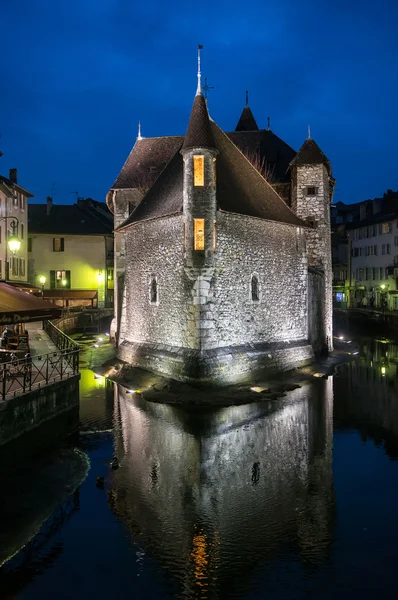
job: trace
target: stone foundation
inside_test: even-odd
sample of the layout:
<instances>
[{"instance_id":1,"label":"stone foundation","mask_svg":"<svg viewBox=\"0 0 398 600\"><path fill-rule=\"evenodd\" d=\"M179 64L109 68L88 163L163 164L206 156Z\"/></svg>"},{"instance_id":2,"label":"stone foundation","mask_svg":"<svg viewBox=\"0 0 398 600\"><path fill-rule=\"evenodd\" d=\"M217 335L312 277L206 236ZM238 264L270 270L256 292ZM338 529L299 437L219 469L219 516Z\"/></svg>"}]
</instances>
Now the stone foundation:
<instances>
[{"instance_id":1,"label":"stone foundation","mask_svg":"<svg viewBox=\"0 0 398 600\"><path fill-rule=\"evenodd\" d=\"M274 373L293 369L311 363L314 357L311 345L306 341L292 343L252 344L225 347L202 351L157 344L146 344L134 343L125 341L118 347L118 357L129 364L185 382L218 385L226 385L246 380L256 372L266 370Z\"/></svg>"}]
</instances>

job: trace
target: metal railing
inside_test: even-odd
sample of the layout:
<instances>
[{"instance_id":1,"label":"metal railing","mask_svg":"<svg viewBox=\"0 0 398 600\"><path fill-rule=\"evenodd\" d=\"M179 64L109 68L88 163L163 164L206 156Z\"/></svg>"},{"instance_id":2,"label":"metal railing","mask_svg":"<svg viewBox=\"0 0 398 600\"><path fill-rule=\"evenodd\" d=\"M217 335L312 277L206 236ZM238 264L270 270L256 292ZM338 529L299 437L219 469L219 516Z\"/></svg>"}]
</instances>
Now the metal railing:
<instances>
[{"instance_id":1,"label":"metal railing","mask_svg":"<svg viewBox=\"0 0 398 600\"><path fill-rule=\"evenodd\" d=\"M50 320L45 320L47 321L43 321L43 329L47 334L53 342L61 351L78 350L79 346L76 342L53 324Z\"/></svg>"},{"instance_id":2,"label":"metal railing","mask_svg":"<svg viewBox=\"0 0 398 600\"><path fill-rule=\"evenodd\" d=\"M79 373L79 347L71 349L65 349L61 351L32 357L27 357L20 359L16 358L10 362L0 364L0 401L4 401L10 398L54 382L58 380L66 379Z\"/></svg>"}]
</instances>

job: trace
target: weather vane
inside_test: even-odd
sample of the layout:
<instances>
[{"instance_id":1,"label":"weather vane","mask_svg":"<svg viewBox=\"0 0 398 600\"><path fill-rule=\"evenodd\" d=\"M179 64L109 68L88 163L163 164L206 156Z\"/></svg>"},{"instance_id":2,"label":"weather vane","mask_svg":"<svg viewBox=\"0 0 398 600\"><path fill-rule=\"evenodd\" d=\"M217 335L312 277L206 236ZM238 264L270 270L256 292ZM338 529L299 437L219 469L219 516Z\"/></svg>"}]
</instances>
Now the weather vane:
<instances>
[{"instance_id":1,"label":"weather vane","mask_svg":"<svg viewBox=\"0 0 398 600\"><path fill-rule=\"evenodd\" d=\"M214 89L214 86L212 86L208 85L207 80L207 78L204 79L204 84L203 88L205 99L207 100L208 95L208 91L211 89Z\"/></svg>"}]
</instances>

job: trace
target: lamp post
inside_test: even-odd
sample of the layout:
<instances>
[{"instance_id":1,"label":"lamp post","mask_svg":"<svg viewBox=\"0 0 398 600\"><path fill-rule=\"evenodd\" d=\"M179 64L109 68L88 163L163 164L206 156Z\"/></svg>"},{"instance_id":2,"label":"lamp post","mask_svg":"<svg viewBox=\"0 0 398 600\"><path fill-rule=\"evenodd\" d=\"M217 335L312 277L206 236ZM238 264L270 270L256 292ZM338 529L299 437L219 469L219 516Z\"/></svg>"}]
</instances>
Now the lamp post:
<instances>
[{"instance_id":1,"label":"lamp post","mask_svg":"<svg viewBox=\"0 0 398 600\"><path fill-rule=\"evenodd\" d=\"M67 280L66 279L62 279L61 283L63 287L63 310L65 306L65 287L67 283Z\"/></svg>"},{"instance_id":2,"label":"lamp post","mask_svg":"<svg viewBox=\"0 0 398 600\"><path fill-rule=\"evenodd\" d=\"M8 280L9 278L9 270L7 252L7 247L14 256L20 249L21 242L18 237L18 233L19 219L13 216L6 216L1 218L0 217L0 222L4 220L7 222L8 219L12 219L10 224L12 231L12 235L8 238L7 243L5 249L5 268L6 270L5 275L5 279Z\"/></svg>"},{"instance_id":3,"label":"lamp post","mask_svg":"<svg viewBox=\"0 0 398 600\"><path fill-rule=\"evenodd\" d=\"M44 297L44 285L46 281L46 277L45 276L41 276L40 275L39 280L41 284L41 294L42 300Z\"/></svg>"}]
</instances>

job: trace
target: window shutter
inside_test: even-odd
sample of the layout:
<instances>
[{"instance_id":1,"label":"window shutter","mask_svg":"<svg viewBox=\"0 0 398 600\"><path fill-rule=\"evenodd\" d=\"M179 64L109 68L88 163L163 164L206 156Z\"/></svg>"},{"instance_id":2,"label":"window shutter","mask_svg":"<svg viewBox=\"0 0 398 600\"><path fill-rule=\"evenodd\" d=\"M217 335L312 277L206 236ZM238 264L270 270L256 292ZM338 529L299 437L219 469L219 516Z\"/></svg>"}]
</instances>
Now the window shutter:
<instances>
[{"instance_id":1,"label":"window shutter","mask_svg":"<svg viewBox=\"0 0 398 600\"><path fill-rule=\"evenodd\" d=\"M53 238L53 252L55 252L55 238Z\"/></svg>"},{"instance_id":2,"label":"window shutter","mask_svg":"<svg viewBox=\"0 0 398 600\"><path fill-rule=\"evenodd\" d=\"M64 249L64 238L60 238L60 251L62 251L63 253Z\"/></svg>"},{"instance_id":3,"label":"window shutter","mask_svg":"<svg viewBox=\"0 0 398 600\"><path fill-rule=\"evenodd\" d=\"M70 270L67 270L66 272L65 270L66 276L65 278L67 282L66 287L67 289L71 289L71 279ZM62 239L62 250L63 248L63 237Z\"/></svg>"},{"instance_id":4,"label":"window shutter","mask_svg":"<svg viewBox=\"0 0 398 600\"><path fill-rule=\"evenodd\" d=\"M50 273L50 287L51 289L55 289L56 285L55 274L55 270L51 270Z\"/></svg>"}]
</instances>

